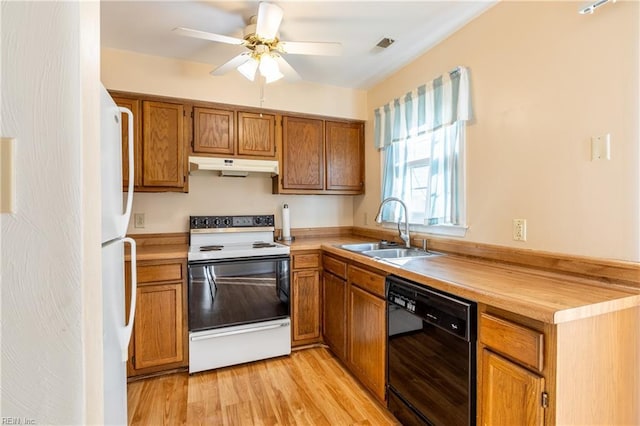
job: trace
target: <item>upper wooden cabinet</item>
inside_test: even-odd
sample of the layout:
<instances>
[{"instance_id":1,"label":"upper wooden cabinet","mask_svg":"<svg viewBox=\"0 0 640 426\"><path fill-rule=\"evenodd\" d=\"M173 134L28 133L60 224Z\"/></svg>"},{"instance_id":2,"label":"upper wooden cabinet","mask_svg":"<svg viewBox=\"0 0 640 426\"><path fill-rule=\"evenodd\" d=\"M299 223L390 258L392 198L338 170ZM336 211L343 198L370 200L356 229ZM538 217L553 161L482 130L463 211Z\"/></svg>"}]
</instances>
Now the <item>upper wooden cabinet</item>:
<instances>
[{"instance_id":1,"label":"upper wooden cabinet","mask_svg":"<svg viewBox=\"0 0 640 426\"><path fill-rule=\"evenodd\" d=\"M142 152L142 185L149 187L173 187L183 190L186 180L184 138L183 131L184 105L163 102L143 101Z\"/></svg>"},{"instance_id":2,"label":"upper wooden cabinet","mask_svg":"<svg viewBox=\"0 0 640 426\"><path fill-rule=\"evenodd\" d=\"M355 195L364 193L364 125L362 121L336 119L329 117L291 114L231 105L122 92L110 92L118 105L129 108L134 113L135 191L157 192L162 191L188 192L188 155L255 159L279 161L280 174L273 177L273 193ZM123 163L125 175L123 185L127 184L127 165ZM123 162L128 157L123 143ZM124 132L122 141L126 142L127 136ZM126 128L128 118L124 119Z\"/></svg>"},{"instance_id":3,"label":"upper wooden cabinet","mask_svg":"<svg viewBox=\"0 0 640 426\"><path fill-rule=\"evenodd\" d=\"M364 193L364 136L363 123L354 121L337 121L314 117L282 116L282 151L280 177L274 177L273 186L273 193L310 194L340 194L351 195Z\"/></svg>"},{"instance_id":4,"label":"upper wooden cabinet","mask_svg":"<svg viewBox=\"0 0 640 426\"><path fill-rule=\"evenodd\" d=\"M326 189L346 191L363 192L364 184L364 146L363 127L362 123L351 123L326 121L325 125L326 139L325 145L326 157Z\"/></svg>"},{"instance_id":5,"label":"upper wooden cabinet","mask_svg":"<svg viewBox=\"0 0 640 426\"><path fill-rule=\"evenodd\" d=\"M237 154L241 156L268 157L274 157L276 153L275 144L275 115L260 113L238 112L238 147Z\"/></svg>"},{"instance_id":6,"label":"upper wooden cabinet","mask_svg":"<svg viewBox=\"0 0 640 426\"><path fill-rule=\"evenodd\" d=\"M193 110L193 151L199 153L220 154L233 155L235 151L235 145L234 130L235 126L234 119L234 112L229 110L195 107Z\"/></svg>"},{"instance_id":7,"label":"upper wooden cabinet","mask_svg":"<svg viewBox=\"0 0 640 426\"><path fill-rule=\"evenodd\" d=\"M210 108L202 106L195 106L192 113L193 121L193 133L192 152L197 155L205 154L213 156L267 159L276 159L276 116L272 114L247 112L221 108Z\"/></svg>"},{"instance_id":8,"label":"upper wooden cabinet","mask_svg":"<svg viewBox=\"0 0 640 426\"><path fill-rule=\"evenodd\" d=\"M283 175L282 180L282 187L288 190L303 189L320 190L324 189L324 125L323 120L284 116L282 124L283 145L282 162Z\"/></svg>"},{"instance_id":9,"label":"upper wooden cabinet","mask_svg":"<svg viewBox=\"0 0 640 426\"><path fill-rule=\"evenodd\" d=\"M184 119L185 115L185 109L183 104L157 101L153 98L148 98L141 96L112 94L113 98L117 105L128 108L132 111L134 119L134 191L139 192L158 192L163 191L186 192L188 187L186 176L187 166ZM122 136L123 148L123 184L126 190L128 182L128 136L127 132L128 116L123 115L123 132Z\"/></svg>"}]
</instances>

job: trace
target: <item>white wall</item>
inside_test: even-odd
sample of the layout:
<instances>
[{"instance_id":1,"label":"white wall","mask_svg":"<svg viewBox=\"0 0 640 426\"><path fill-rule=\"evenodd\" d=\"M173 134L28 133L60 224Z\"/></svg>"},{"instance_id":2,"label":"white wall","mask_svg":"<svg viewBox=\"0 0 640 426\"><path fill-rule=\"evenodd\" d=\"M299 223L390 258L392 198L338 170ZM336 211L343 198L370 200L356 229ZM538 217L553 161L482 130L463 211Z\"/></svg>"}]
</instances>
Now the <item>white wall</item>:
<instances>
[{"instance_id":1,"label":"white wall","mask_svg":"<svg viewBox=\"0 0 640 426\"><path fill-rule=\"evenodd\" d=\"M280 210L283 203L288 203L291 210L291 227L351 226L353 222L353 196L283 196L271 194L271 180L266 177L250 176L246 179L208 176L190 176L190 194L160 193L137 193L134 199L133 213L144 213L146 221L145 229L137 229L130 225L128 233L182 232L188 230L188 216L203 214L276 214L276 226L280 226ZM209 75L212 65L170 59L111 49L102 49L101 78L106 87L111 89L256 107L260 107L260 89L258 84L249 81L236 72L214 78ZM366 119L366 92L302 82L293 84L281 81L265 86L263 108L357 119Z\"/></svg>"},{"instance_id":2,"label":"white wall","mask_svg":"<svg viewBox=\"0 0 640 426\"><path fill-rule=\"evenodd\" d=\"M99 25L98 9L75 2L15 2L3 0L1 4L2 82L1 135L17 137L16 174L17 188L16 215L1 215L2 272L2 329L1 416L33 420L38 424L84 424L92 417L85 417L85 393L93 373L85 370L85 361L100 352L100 348L84 353L84 320L93 318L83 312L83 299L100 285L100 260L99 230L86 230L82 215L92 216L88 228L99 224L99 206L83 205L83 178L94 176L87 184L100 182L90 170L83 170L84 161L92 158L95 166L99 147L95 123L98 111L91 102L91 94L83 100L82 84L97 83L97 75L88 64L99 59L95 53L91 59L85 56L90 47L84 37L88 28L80 25L81 14L94 27L93 50L97 54L98 46L94 28ZM101 393L94 392L88 396L100 398L87 405L101 413ZM92 331L101 340L100 329Z\"/></svg>"},{"instance_id":3,"label":"white wall","mask_svg":"<svg viewBox=\"0 0 640 426\"><path fill-rule=\"evenodd\" d=\"M516 2L500 3L416 60L368 92L368 118L373 121L373 109L458 65L469 66L471 75L474 120L468 124L467 138L469 230L465 238L470 241L522 248L626 260L640 261L639 160L640 123L639 88L640 2L622 2L604 5L593 15L578 15L576 2ZM380 155L369 143L366 150L367 171L367 194L354 200L354 225L364 225L365 212L371 217L380 201ZM590 137L611 133L611 161L590 161ZM528 241L512 241L513 218L527 218ZM369 121L366 138L372 139L372 127Z\"/></svg>"}]
</instances>

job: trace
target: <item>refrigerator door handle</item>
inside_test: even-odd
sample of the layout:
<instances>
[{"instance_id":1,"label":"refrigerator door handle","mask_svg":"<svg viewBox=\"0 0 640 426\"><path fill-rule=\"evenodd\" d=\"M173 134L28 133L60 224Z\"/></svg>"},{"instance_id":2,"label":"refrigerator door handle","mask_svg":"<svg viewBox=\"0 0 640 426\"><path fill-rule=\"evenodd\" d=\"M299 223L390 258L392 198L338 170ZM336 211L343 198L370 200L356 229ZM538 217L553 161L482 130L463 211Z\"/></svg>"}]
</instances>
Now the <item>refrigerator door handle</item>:
<instances>
[{"instance_id":1,"label":"refrigerator door handle","mask_svg":"<svg viewBox=\"0 0 640 426\"><path fill-rule=\"evenodd\" d=\"M123 229L126 231L130 219L133 201L134 185L134 143L135 145L134 136L133 119L134 119L132 111L124 107L118 107L121 113L127 114L128 118L128 130L127 128L128 136L128 183L127 200L123 220Z\"/></svg>"},{"instance_id":2,"label":"refrigerator door handle","mask_svg":"<svg viewBox=\"0 0 640 426\"><path fill-rule=\"evenodd\" d=\"M129 237L124 237L123 241L130 244L130 255L131 259L130 263L131 271L130 275L131 279L131 284L130 288L131 294L130 300L129 315L128 314L129 322L125 325L122 346L122 361L126 362L128 358L128 350L132 335L134 321L136 308L137 284L136 263L136 244L135 240Z\"/></svg>"}]
</instances>

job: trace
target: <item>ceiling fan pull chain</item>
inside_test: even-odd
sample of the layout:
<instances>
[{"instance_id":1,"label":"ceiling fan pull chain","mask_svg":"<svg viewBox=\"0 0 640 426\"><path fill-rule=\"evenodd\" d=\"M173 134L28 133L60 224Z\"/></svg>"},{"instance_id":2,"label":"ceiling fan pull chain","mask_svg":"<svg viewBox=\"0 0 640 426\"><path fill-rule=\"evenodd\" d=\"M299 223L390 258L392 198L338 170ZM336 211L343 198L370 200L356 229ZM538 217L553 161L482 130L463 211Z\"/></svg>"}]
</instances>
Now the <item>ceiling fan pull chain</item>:
<instances>
[{"instance_id":1,"label":"ceiling fan pull chain","mask_svg":"<svg viewBox=\"0 0 640 426\"><path fill-rule=\"evenodd\" d=\"M264 94L265 80L261 75L260 80L260 108L263 108L264 98ZM260 113L260 117L262 117L262 113Z\"/></svg>"}]
</instances>

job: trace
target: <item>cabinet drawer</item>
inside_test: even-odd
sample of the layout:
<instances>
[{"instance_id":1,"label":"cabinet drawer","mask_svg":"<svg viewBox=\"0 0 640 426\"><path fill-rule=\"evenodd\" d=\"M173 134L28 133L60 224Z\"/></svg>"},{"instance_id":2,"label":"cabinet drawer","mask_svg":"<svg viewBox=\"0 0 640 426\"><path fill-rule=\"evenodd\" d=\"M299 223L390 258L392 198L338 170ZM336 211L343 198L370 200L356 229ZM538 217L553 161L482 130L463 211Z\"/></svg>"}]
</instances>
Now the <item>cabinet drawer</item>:
<instances>
[{"instance_id":1,"label":"cabinet drawer","mask_svg":"<svg viewBox=\"0 0 640 426\"><path fill-rule=\"evenodd\" d=\"M295 254L291 257L293 257L293 269L318 268L320 268L320 254L316 253L305 253L303 254Z\"/></svg>"},{"instance_id":2,"label":"cabinet drawer","mask_svg":"<svg viewBox=\"0 0 640 426\"><path fill-rule=\"evenodd\" d=\"M480 319L480 341L484 344L492 349L539 371L543 370L543 345L544 337L543 333L482 312Z\"/></svg>"},{"instance_id":3,"label":"cabinet drawer","mask_svg":"<svg viewBox=\"0 0 640 426\"><path fill-rule=\"evenodd\" d=\"M323 266L324 270L330 272L339 277L346 279L347 275L347 266L345 262L336 259L328 256L323 256Z\"/></svg>"},{"instance_id":4,"label":"cabinet drawer","mask_svg":"<svg viewBox=\"0 0 640 426\"><path fill-rule=\"evenodd\" d=\"M182 270L182 263L168 263L170 264L146 265L138 265L137 270L137 283L143 283L165 281L180 281L183 279Z\"/></svg>"},{"instance_id":5,"label":"cabinet drawer","mask_svg":"<svg viewBox=\"0 0 640 426\"><path fill-rule=\"evenodd\" d=\"M349 282L369 292L384 298L385 296L385 277L350 265L348 271L348 278Z\"/></svg>"}]
</instances>

